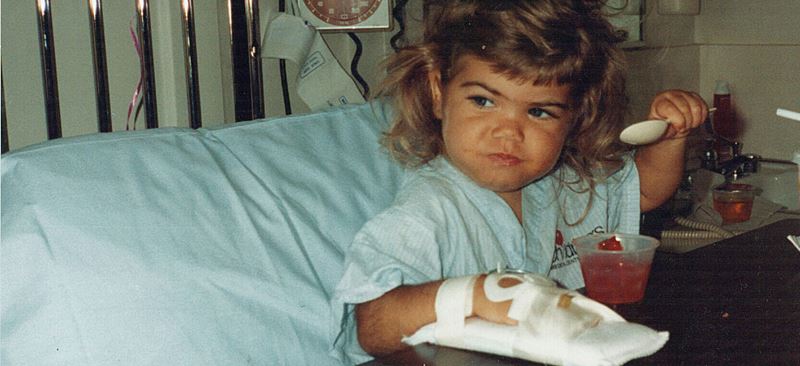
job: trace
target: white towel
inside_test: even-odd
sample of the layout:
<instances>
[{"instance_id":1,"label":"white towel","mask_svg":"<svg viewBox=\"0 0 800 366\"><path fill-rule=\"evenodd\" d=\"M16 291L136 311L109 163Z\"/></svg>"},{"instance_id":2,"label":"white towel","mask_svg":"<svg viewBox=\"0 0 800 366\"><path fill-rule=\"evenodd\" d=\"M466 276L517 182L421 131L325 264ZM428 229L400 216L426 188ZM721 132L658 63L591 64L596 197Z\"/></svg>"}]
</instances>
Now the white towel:
<instances>
[{"instance_id":1,"label":"white towel","mask_svg":"<svg viewBox=\"0 0 800 366\"><path fill-rule=\"evenodd\" d=\"M632 359L650 355L661 349L668 339L668 332L658 332L645 326L628 322L608 307L575 292L559 288L550 280L538 275L495 274L487 276L485 289L490 300L509 298L513 299L509 317L519 320L517 325L507 325L489 322L475 317L467 319L460 325L439 324L453 321L454 317L450 316L445 320L437 316L437 323L428 324L409 337L402 339L406 344L416 345L424 342L518 358L555 365L581 366L600 365L620 365ZM452 291L441 291L437 296L437 303L449 301L443 295L456 298L455 302L463 305L463 296L472 298L471 290L462 286L449 286L450 289L463 288L467 292L457 295ZM456 343L436 337L437 328L442 326L451 329L461 329L461 339ZM500 278L515 276L524 281L518 285L500 289L506 293L496 296ZM563 296L568 296L569 305L564 307ZM441 306L450 309L458 307Z\"/></svg>"}]
</instances>

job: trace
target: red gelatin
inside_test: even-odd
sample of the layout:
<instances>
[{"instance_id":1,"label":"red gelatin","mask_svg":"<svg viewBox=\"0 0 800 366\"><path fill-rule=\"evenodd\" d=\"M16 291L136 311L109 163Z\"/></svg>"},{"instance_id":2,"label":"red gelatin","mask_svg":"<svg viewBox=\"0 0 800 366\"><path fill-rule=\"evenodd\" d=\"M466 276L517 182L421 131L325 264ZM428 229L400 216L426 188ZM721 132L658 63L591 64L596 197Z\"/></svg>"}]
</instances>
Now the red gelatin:
<instances>
[{"instance_id":1,"label":"red gelatin","mask_svg":"<svg viewBox=\"0 0 800 366\"><path fill-rule=\"evenodd\" d=\"M623 249L621 243L616 236L613 236L599 243L597 247L599 250L614 251L622 251Z\"/></svg>"}]
</instances>

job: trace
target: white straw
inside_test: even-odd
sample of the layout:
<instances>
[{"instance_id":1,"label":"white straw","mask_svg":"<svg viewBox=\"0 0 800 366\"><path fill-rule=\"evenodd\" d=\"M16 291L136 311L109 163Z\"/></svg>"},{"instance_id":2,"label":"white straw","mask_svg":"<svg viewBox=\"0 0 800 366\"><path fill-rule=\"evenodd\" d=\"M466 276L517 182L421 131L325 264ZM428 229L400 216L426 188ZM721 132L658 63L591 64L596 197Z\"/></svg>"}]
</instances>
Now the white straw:
<instances>
[{"instance_id":1,"label":"white straw","mask_svg":"<svg viewBox=\"0 0 800 366\"><path fill-rule=\"evenodd\" d=\"M797 121L800 121L800 113L780 108L778 108L776 112L778 116Z\"/></svg>"}]
</instances>

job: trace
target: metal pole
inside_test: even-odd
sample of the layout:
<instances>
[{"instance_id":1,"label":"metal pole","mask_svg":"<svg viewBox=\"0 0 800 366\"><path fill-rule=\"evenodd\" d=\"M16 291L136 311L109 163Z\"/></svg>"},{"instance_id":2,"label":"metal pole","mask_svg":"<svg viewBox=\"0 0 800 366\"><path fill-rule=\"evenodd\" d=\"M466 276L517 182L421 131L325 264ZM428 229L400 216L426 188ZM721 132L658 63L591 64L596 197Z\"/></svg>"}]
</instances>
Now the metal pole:
<instances>
[{"instance_id":1,"label":"metal pole","mask_svg":"<svg viewBox=\"0 0 800 366\"><path fill-rule=\"evenodd\" d=\"M245 17L244 0L228 0L229 29L231 53L235 117L235 121L251 120L253 115L251 95L249 61L247 42L247 29Z\"/></svg>"},{"instance_id":2,"label":"metal pole","mask_svg":"<svg viewBox=\"0 0 800 366\"><path fill-rule=\"evenodd\" d=\"M279 74L281 83L281 87L284 105L284 111L285 115L291 115L292 113L291 102L288 85L288 80L286 66L286 59L279 59ZM279 0L278 5L278 12L286 12L286 0Z\"/></svg>"},{"instance_id":3,"label":"metal pole","mask_svg":"<svg viewBox=\"0 0 800 366\"><path fill-rule=\"evenodd\" d=\"M4 83L2 75L2 68L0 65L0 90L2 102L0 107L2 110L0 118L0 122L1 124L0 128L2 131L2 146L0 152L3 153L7 152L9 149L7 125L6 107L5 104L6 101L4 89Z\"/></svg>"},{"instance_id":4,"label":"metal pole","mask_svg":"<svg viewBox=\"0 0 800 366\"><path fill-rule=\"evenodd\" d=\"M142 59L143 89L143 101L145 109L145 123L147 128L158 128L156 88L153 61L152 42L150 13L149 0L136 0L137 20L137 27L142 49Z\"/></svg>"},{"instance_id":5,"label":"metal pole","mask_svg":"<svg viewBox=\"0 0 800 366\"><path fill-rule=\"evenodd\" d=\"M102 0L88 0L88 6L92 44L92 49L96 99L98 123L98 132L112 132L112 126L107 65L102 6Z\"/></svg>"},{"instance_id":6,"label":"metal pole","mask_svg":"<svg viewBox=\"0 0 800 366\"><path fill-rule=\"evenodd\" d=\"M184 41L184 52L185 76L187 88L187 101L190 125L194 129L202 127L198 72L196 41L194 15L193 0L182 0L182 18Z\"/></svg>"},{"instance_id":7,"label":"metal pole","mask_svg":"<svg viewBox=\"0 0 800 366\"><path fill-rule=\"evenodd\" d=\"M262 73L262 64L260 54L260 40L259 11L258 0L246 0L246 15L248 26L248 50L249 60L250 80L252 111L252 119L263 118L264 114L263 82Z\"/></svg>"},{"instance_id":8,"label":"metal pole","mask_svg":"<svg viewBox=\"0 0 800 366\"><path fill-rule=\"evenodd\" d=\"M43 90L47 123L47 130L48 140L62 137L61 123L56 66L56 62L53 27L52 22L51 6L49 0L37 0L37 8L40 52L43 78Z\"/></svg>"},{"instance_id":9,"label":"metal pole","mask_svg":"<svg viewBox=\"0 0 800 366\"><path fill-rule=\"evenodd\" d=\"M256 0L227 0L228 7L231 54L232 61L235 116L236 121L250 120L264 117L264 111L259 38L258 5Z\"/></svg>"}]
</instances>

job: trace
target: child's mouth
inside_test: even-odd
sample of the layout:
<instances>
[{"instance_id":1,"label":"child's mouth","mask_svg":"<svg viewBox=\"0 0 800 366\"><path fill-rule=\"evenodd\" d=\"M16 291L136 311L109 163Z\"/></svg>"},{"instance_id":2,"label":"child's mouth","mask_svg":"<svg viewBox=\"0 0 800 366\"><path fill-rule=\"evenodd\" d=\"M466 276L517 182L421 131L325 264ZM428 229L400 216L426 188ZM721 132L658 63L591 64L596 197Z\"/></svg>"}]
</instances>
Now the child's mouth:
<instances>
[{"instance_id":1,"label":"child's mouth","mask_svg":"<svg viewBox=\"0 0 800 366\"><path fill-rule=\"evenodd\" d=\"M521 159L513 155L501 153L495 153L489 155L489 159L493 162L500 165L505 166L512 166L521 163Z\"/></svg>"}]
</instances>

